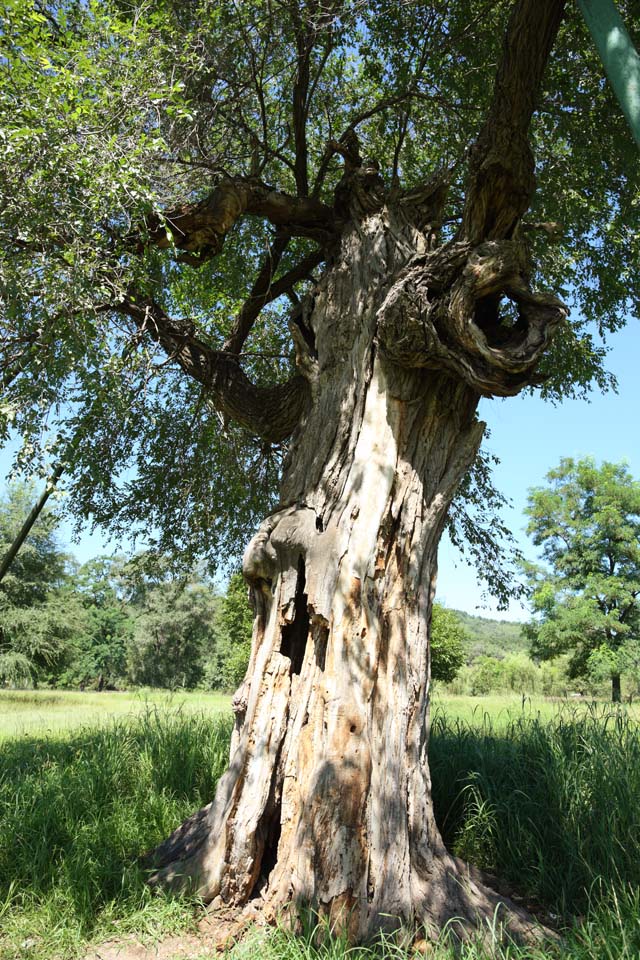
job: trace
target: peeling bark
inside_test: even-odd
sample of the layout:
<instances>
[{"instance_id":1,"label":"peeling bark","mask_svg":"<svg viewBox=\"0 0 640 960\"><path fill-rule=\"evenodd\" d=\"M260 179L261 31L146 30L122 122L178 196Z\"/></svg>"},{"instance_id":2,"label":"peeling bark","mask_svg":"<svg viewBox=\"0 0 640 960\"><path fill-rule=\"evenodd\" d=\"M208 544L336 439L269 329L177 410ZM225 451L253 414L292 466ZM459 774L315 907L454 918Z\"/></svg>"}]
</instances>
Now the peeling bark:
<instances>
[{"instance_id":1,"label":"peeling bark","mask_svg":"<svg viewBox=\"0 0 640 960\"><path fill-rule=\"evenodd\" d=\"M344 232L339 250L317 289L308 319L313 351L299 338L300 362L309 384L310 405L293 438L285 468L279 508L265 520L245 553L244 569L257 609L248 677L234 699L236 718L229 771L221 779L214 802L185 823L155 852L156 882L172 885L188 883L213 906L258 904L268 919L309 907L347 931L352 941L372 940L381 930L424 925L434 934L447 920L458 916L464 930L493 915L501 898L472 880L467 870L446 851L434 821L427 758L429 697L429 626L437 569L437 549L450 500L477 452L484 426L475 415L481 389L464 364L442 364L441 330L421 346L422 363L408 362L399 331L395 353L391 333L400 301L408 300L409 276L460 345L466 335L498 381L518 353L537 352L544 322L536 314L517 347L479 349L481 329L469 334L478 300L516 281L511 247L489 265L467 244L432 251L431 231L421 232L401 203L359 219ZM511 903L505 913L513 933L530 933L529 919ZM537 303L534 295L517 287L524 304Z\"/></svg>"}]
</instances>

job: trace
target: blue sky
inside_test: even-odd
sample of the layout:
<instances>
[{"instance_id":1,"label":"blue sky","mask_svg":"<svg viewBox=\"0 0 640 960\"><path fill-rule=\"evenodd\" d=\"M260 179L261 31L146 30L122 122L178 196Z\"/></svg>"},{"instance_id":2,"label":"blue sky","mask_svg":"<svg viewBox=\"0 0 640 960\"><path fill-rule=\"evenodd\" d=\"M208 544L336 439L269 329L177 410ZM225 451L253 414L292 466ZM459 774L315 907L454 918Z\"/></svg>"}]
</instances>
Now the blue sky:
<instances>
[{"instance_id":1,"label":"blue sky","mask_svg":"<svg viewBox=\"0 0 640 960\"><path fill-rule=\"evenodd\" d=\"M495 472L495 484L512 500L512 507L503 514L526 555L533 560L536 552L524 533L526 519L523 512L529 488L544 483L545 474L564 456L580 457L591 454L598 460L627 461L634 476L640 479L640 321L632 319L626 327L611 338L608 368L618 377L619 393L593 393L590 402L579 400L566 401L555 407L534 396L526 395L504 400L482 400L480 412L492 432L487 447L502 460ZM513 604L505 614L497 612L496 607L483 601L475 570L462 561L458 552L445 542L441 545L437 597L448 606L487 616L527 619L527 611L519 604ZM98 530L93 535L87 527L78 543L70 545L72 550L81 562L101 553L115 551L119 545L108 541ZM0 476L6 475L10 462L10 451L0 451ZM67 523L61 531L63 539L70 543L71 527Z\"/></svg>"}]
</instances>

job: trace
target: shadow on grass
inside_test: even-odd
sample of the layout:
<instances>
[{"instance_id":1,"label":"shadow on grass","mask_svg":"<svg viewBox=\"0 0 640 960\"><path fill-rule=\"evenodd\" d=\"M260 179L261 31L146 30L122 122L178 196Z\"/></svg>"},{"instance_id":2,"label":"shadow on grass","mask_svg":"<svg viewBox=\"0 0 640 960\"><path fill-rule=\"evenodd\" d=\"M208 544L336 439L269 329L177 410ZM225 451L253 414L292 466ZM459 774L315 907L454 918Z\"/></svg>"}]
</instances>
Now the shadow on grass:
<instances>
[{"instance_id":1,"label":"shadow on grass","mask_svg":"<svg viewBox=\"0 0 640 960\"><path fill-rule=\"evenodd\" d=\"M430 746L430 760L436 816L446 843L460 855L490 870L515 890L535 899L564 916L581 914L588 906L595 886L640 885L640 833L637 802L640 795L640 726L624 712L600 707L587 712L566 710L550 721L523 716L496 732L486 714L477 725L450 721L440 711L434 716Z\"/></svg>"},{"instance_id":2,"label":"shadow on grass","mask_svg":"<svg viewBox=\"0 0 640 960\"><path fill-rule=\"evenodd\" d=\"M63 911L69 911L85 933L90 931L97 915L108 903L117 911L118 902L128 910L149 896L137 858L165 837L188 814L211 799L217 781L227 763L231 718L148 711L140 717L118 720L102 728L81 730L60 739L27 737L0 745L0 890L12 890L21 903L41 904L52 897Z\"/></svg>"},{"instance_id":3,"label":"shadow on grass","mask_svg":"<svg viewBox=\"0 0 640 960\"><path fill-rule=\"evenodd\" d=\"M130 917L152 898L137 858L168 835L189 814L212 799L217 780L227 765L231 718L150 711L145 714L56 738L27 737L0 744L0 891L10 890L22 908L49 906L49 912L67 916L85 936L90 936L102 911L113 917ZM496 733L486 715L478 724L450 721L441 713L434 716L430 756L436 817L448 845L461 855L496 873L502 881L565 917L582 913L605 892L640 888L640 831L636 804L640 791L640 730L623 712L564 713L551 722L522 718Z\"/></svg>"}]
</instances>

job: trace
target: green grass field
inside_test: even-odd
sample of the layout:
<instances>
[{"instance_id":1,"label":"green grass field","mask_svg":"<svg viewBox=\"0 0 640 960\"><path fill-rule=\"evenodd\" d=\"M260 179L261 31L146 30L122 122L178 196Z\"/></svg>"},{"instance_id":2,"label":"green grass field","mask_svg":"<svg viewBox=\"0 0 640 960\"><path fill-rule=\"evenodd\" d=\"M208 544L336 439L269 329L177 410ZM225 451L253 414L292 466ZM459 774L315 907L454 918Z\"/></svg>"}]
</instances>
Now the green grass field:
<instances>
[{"instance_id":1,"label":"green grass field","mask_svg":"<svg viewBox=\"0 0 640 960\"><path fill-rule=\"evenodd\" d=\"M132 692L86 692L51 690L36 690L16 691L0 690L0 739L35 736L60 735L82 727L102 725L120 717L144 714L149 707L165 712L178 710L190 714L201 712L216 714L230 711L230 696L217 693L147 690ZM475 725L483 725L489 720L495 729L506 727L510 721L524 716L531 719L549 720L568 707L566 703L536 697L509 695L474 697L443 695L436 691L433 703L434 716L444 710L450 719L457 719ZM588 711L591 703L578 699L569 703L574 711ZM640 720L640 706L634 705L624 709L630 717Z\"/></svg>"},{"instance_id":2,"label":"green grass field","mask_svg":"<svg viewBox=\"0 0 640 960\"><path fill-rule=\"evenodd\" d=\"M0 960L84 957L90 944L132 933L145 940L192 929L200 906L192 901L150 894L137 859L194 809L209 800L227 760L230 725L229 698L204 694L131 696L127 694L3 693L0 701ZM430 754L436 815L449 847L493 873L518 896L565 929L565 940L559 948L493 951L502 960L556 958L560 960L638 960L640 956L640 732L635 712L578 704L567 705L504 698L436 698ZM253 940L233 950L233 960L333 960L347 955L345 945L332 941L314 947L311 931L297 939L277 930L258 944ZM389 943L374 952L362 949L347 954L353 960L408 956ZM469 959L490 956L471 944L460 955ZM438 960L454 955L443 945L429 954Z\"/></svg>"},{"instance_id":3,"label":"green grass field","mask_svg":"<svg viewBox=\"0 0 640 960\"><path fill-rule=\"evenodd\" d=\"M106 724L119 717L143 714L151 705L163 711L180 710L190 713L204 711L213 713L228 712L230 708L230 696L214 693L172 693L154 690L135 692L85 692L50 690L0 691L0 739L30 736L58 735L84 726L94 726Z\"/></svg>"}]
</instances>

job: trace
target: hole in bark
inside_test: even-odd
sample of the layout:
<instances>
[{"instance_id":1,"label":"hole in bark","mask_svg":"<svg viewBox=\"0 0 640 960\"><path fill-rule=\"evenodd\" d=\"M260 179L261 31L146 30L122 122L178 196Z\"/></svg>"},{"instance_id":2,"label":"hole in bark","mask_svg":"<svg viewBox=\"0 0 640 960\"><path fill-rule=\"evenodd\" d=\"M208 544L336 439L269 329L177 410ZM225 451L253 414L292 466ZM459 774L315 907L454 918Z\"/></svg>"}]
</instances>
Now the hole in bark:
<instances>
[{"instance_id":1,"label":"hole in bark","mask_svg":"<svg viewBox=\"0 0 640 960\"><path fill-rule=\"evenodd\" d=\"M312 358L316 359L318 358L315 335L311 327L305 321L305 311L303 305L301 304L292 314L291 317L292 322L296 324L306 344ZM311 312L310 310L306 313L307 317Z\"/></svg>"},{"instance_id":2,"label":"hole in bark","mask_svg":"<svg viewBox=\"0 0 640 960\"><path fill-rule=\"evenodd\" d=\"M526 333L527 323L514 302L508 298L503 298L498 294L492 294L477 301L475 306L474 321L484 334L490 347L516 346Z\"/></svg>"},{"instance_id":3,"label":"hole in bark","mask_svg":"<svg viewBox=\"0 0 640 960\"><path fill-rule=\"evenodd\" d=\"M291 660L291 674L300 674L304 658L310 623L309 613L307 606L307 595L304 591L306 580L305 563L301 554L298 561L298 571L294 604L294 616L293 621L282 628L281 653Z\"/></svg>"},{"instance_id":4,"label":"hole in bark","mask_svg":"<svg viewBox=\"0 0 640 960\"><path fill-rule=\"evenodd\" d=\"M315 523L316 529L319 532L323 532L324 528L322 516L317 514Z\"/></svg>"},{"instance_id":5,"label":"hole in bark","mask_svg":"<svg viewBox=\"0 0 640 960\"><path fill-rule=\"evenodd\" d=\"M314 651L316 663L321 671L325 670L329 630L327 625L322 624L318 624L314 630L313 636L314 642Z\"/></svg>"},{"instance_id":6,"label":"hole in bark","mask_svg":"<svg viewBox=\"0 0 640 960\"><path fill-rule=\"evenodd\" d=\"M265 831L265 841L261 861L259 878L252 892L252 898L259 897L263 889L267 886L269 877L277 862L278 847L282 828L281 821L281 799L270 811L267 824L262 826Z\"/></svg>"}]
</instances>

